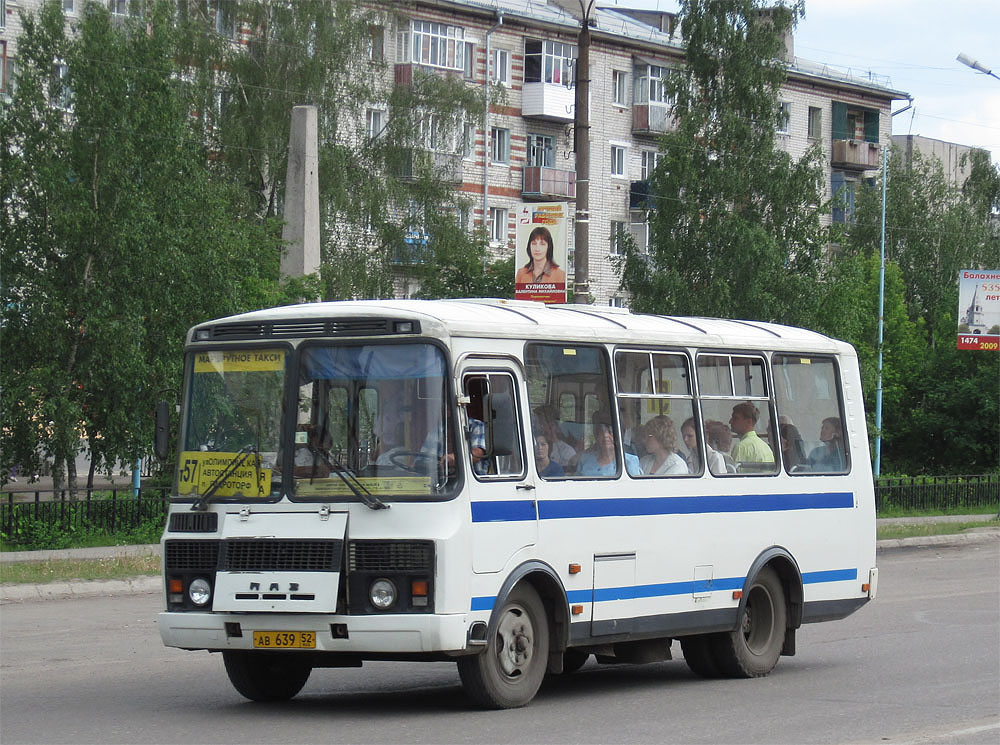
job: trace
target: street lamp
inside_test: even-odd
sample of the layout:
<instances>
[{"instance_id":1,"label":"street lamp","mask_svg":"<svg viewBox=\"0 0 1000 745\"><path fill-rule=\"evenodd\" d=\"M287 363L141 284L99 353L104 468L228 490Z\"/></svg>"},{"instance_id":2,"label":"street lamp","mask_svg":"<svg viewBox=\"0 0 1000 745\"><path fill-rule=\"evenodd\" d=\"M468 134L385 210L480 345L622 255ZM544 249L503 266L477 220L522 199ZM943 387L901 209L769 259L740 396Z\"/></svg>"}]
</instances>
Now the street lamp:
<instances>
[{"instance_id":1,"label":"street lamp","mask_svg":"<svg viewBox=\"0 0 1000 745\"><path fill-rule=\"evenodd\" d=\"M1000 76L995 73L977 60L964 53L960 53L956 59L961 63L977 71L991 76L1000 80Z\"/></svg>"}]
</instances>

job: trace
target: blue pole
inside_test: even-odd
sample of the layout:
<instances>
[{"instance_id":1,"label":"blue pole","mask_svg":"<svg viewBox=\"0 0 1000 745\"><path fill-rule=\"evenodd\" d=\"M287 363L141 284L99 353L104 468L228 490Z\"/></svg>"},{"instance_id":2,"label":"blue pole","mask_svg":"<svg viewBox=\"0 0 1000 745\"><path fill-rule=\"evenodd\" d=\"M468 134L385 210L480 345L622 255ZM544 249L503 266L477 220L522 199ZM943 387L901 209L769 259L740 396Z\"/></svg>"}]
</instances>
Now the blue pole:
<instances>
[{"instance_id":1,"label":"blue pole","mask_svg":"<svg viewBox=\"0 0 1000 745\"><path fill-rule=\"evenodd\" d=\"M880 475L882 416L882 379L883 357L884 317L885 252L886 199L887 173L887 147L883 145L882 160L882 190L879 291L877 361L877 377L875 422L876 434L875 445L874 474L876 478Z\"/></svg>"},{"instance_id":2,"label":"blue pole","mask_svg":"<svg viewBox=\"0 0 1000 745\"><path fill-rule=\"evenodd\" d=\"M133 497L138 497L140 491L141 481L141 470L142 462L141 458L137 458L134 467L132 478Z\"/></svg>"}]
</instances>

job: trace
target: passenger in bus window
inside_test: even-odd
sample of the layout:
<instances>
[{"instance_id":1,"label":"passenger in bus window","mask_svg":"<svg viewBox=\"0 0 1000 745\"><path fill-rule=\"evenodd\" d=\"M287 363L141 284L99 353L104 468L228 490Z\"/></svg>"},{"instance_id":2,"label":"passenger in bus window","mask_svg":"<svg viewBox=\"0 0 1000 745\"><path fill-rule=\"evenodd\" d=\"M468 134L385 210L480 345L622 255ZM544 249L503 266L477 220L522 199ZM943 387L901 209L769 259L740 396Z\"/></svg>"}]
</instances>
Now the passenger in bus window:
<instances>
[{"instance_id":1,"label":"passenger in bus window","mask_svg":"<svg viewBox=\"0 0 1000 745\"><path fill-rule=\"evenodd\" d=\"M811 470L819 472L839 472L845 470L845 462L843 444L842 425L839 417L829 417L822 420L820 435L821 445L811 451L808 460Z\"/></svg>"},{"instance_id":2,"label":"passenger in bus window","mask_svg":"<svg viewBox=\"0 0 1000 745\"><path fill-rule=\"evenodd\" d=\"M736 463L774 464L774 454L769 446L759 437L754 428L761 413L751 401L746 401L734 406L729 424L732 430L739 438L738 442L734 445L730 455Z\"/></svg>"},{"instance_id":3,"label":"passenger in bus window","mask_svg":"<svg viewBox=\"0 0 1000 745\"><path fill-rule=\"evenodd\" d=\"M544 405L536 408L534 412L535 416L535 422L538 426L540 434L544 434L549 444L550 459L565 468L572 463L577 456L577 451L560 436L557 413L555 407L550 405Z\"/></svg>"},{"instance_id":4,"label":"passenger in bus window","mask_svg":"<svg viewBox=\"0 0 1000 745\"><path fill-rule=\"evenodd\" d=\"M641 471L643 475L653 475L657 476L687 474L688 468L685 462L677 452L677 438L675 425L671 418L665 415L658 415L645 424L642 430L647 455L640 460Z\"/></svg>"},{"instance_id":5,"label":"passenger in bus window","mask_svg":"<svg viewBox=\"0 0 1000 745\"><path fill-rule=\"evenodd\" d=\"M565 470L562 465L550 458L550 448L547 436L540 433L535 436L535 451L536 465L539 476L546 478L553 478L565 476Z\"/></svg>"},{"instance_id":6,"label":"passenger in bus window","mask_svg":"<svg viewBox=\"0 0 1000 745\"><path fill-rule=\"evenodd\" d=\"M600 412L594 415L593 422L594 444L592 448L584 452L580 457L576 473L581 476L616 476L618 471L614 433L610 417L605 413ZM638 458L633 453L625 453L627 471L632 475L639 475L641 471Z\"/></svg>"},{"instance_id":7,"label":"passenger in bus window","mask_svg":"<svg viewBox=\"0 0 1000 745\"><path fill-rule=\"evenodd\" d=\"M737 472L729 452L731 447L732 435L730 428L721 421L710 420L705 423L706 440L708 448L708 464L712 473L716 475Z\"/></svg>"},{"instance_id":8,"label":"passenger in bus window","mask_svg":"<svg viewBox=\"0 0 1000 745\"><path fill-rule=\"evenodd\" d=\"M793 424L787 422L779 424L780 445L782 450L782 456L786 469L790 471L794 468L802 466L806 461L803 443L801 436L797 427Z\"/></svg>"},{"instance_id":9,"label":"passenger in bus window","mask_svg":"<svg viewBox=\"0 0 1000 745\"><path fill-rule=\"evenodd\" d=\"M681 433L687 452L686 460L689 473L696 474L701 471L701 463L700 450L698 444L696 426L694 418L690 417L681 425ZM723 454L708 445L707 450L708 465L712 473L726 473L726 467Z\"/></svg>"}]
</instances>

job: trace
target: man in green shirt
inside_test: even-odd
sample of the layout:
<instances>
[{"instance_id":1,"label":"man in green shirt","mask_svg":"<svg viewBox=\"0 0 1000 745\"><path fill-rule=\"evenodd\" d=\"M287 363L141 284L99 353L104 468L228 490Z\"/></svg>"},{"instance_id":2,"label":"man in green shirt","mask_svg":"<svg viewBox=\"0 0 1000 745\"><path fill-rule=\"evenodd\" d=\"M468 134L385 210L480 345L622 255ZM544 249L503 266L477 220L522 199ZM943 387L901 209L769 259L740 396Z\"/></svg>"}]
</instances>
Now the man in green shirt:
<instances>
[{"instance_id":1,"label":"man in green shirt","mask_svg":"<svg viewBox=\"0 0 1000 745\"><path fill-rule=\"evenodd\" d=\"M752 464L749 470L757 470L772 471L768 466L774 465L774 454L766 442L759 438L754 428L759 416L759 410L752 402L746 401L735 406L729 423L732 430L738 435L739 439L733 447L731 453L731 457L738 467L740 463Z\"/></svg>"}]
</instances>

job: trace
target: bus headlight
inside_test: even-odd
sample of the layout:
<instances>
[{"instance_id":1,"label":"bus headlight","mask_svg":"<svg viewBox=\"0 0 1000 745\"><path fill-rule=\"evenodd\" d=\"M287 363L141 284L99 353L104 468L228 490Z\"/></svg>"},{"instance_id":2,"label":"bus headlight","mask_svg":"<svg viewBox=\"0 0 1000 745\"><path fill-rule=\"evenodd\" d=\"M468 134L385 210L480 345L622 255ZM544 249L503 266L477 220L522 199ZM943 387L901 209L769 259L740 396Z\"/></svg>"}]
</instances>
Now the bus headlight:
<instances>
[{"instance_id":1,"label":"bus headlight","mask_svg":"<svg viewBox=\"0 0 1000 745\"><path fill-rule=\"evenodd\" d=\"M197 578L190 582L188 589L188 596L192 603L197 606L203 606L207 604L211 597L211 587L208 581L203 578Z\"/></svg>"},{"instance_id":2,"label":"bus headlight","mask_svg":"<svg viewBox=\"0 0 1000 745\"><path fill-rule=\"evenodd\" d=\"M397 597L397 591L395 586L389 579L377 579L370 585L370 599L373 606L379 610L386 610L390 608L395 604Z\"/></svg>"}]
</instances>

